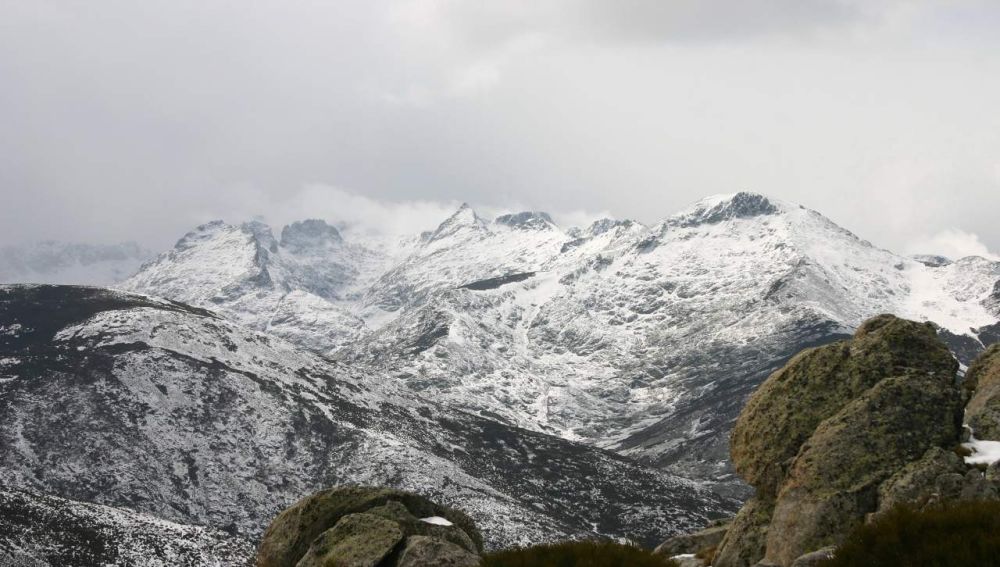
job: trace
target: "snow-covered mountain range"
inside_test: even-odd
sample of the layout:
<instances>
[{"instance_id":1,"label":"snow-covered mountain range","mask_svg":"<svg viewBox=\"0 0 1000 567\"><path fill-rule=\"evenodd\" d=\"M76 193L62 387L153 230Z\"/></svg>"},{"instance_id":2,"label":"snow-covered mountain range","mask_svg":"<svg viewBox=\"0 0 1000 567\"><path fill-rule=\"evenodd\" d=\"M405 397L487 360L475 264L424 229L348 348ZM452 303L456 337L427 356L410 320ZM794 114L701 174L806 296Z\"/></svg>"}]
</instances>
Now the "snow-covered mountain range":
<instances>
[{"instance_id":1,"label":"snow-covered mountain range","mask_svg":"<svg viewBox=\"0 0 1000 567\"><path fill-rule=\"evenodd\" d=\"M283 228L280 239L263 223L205 225L183 237L176 247L123 283L122 288L206 307L255 329L271 333L354 366L368 368L407 389L483 417L619 452L701 479L726 480L726 434L746 395L785 359L802 348L848 334L865 318L884 312L937 323L963 360L999 337L1000 263L974 257L952 261L907 258L873 246L814 211L749 192L708 198L652 226L608 218L583 229L558 227L546 213L526 212L487 220L465 205L434 230L390 243L376 239L351 242L323 221L305 221Z\"/></svg>"},{"instance_id":2,"label":"snow-covered mountain range","mask_svg":"<svg viewBox=\"0 0 1000 567\"><path fill-rule=\"evenodd\" d=\"M708 198L650 227L630 220L603 219L583 228L560 227L546 213L529 211L486 219L465 205L431 231L401 237L343 231L322 220L302 220L276 231L259 221L233 225L217 221L196 228L111 291L92 288L12 286L0 293L0 486L131 510L182 524L204 525L233 534L234 547L254 538L271 514L309 491L347 481L411 488L472 513L494 546L594 533L634 538L648 543L734 509L747 490L730 472L727 435L746 398L764 378L802 348L839 339L878 312L933 322L963 364L1000 337L1000 263L978 258L905 257L873 246L814 211L749 192ZM204 532L202 548L219 545L216 532Z\"/></svg>"}]
</instances>

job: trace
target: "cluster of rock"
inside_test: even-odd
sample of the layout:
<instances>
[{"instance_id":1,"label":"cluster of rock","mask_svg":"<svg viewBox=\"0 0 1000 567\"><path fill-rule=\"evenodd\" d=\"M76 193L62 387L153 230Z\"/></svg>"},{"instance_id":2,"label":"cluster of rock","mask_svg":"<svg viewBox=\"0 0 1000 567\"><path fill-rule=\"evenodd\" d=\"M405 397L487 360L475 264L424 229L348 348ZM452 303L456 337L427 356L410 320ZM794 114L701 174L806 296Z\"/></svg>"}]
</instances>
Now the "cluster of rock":
<instances>
[{"instance_id":1,"label":"cluster of rock","mask_svg":"<svg viewBox=\"0 0 1000 567\"><path fill-rule=\"evenodd\" d=\"M884 315L865 322L851 339L801 352L767 380L749 399L732 432L731 453L735 469L756 491L730 523L664 542L657 552L672 555L706 552L715 567L807 566L820 563L852 529L901 503L920 508L940 502L997 499L1000 480L996 464L987 469L967 464L962 457L963 415L980 439L1000 439L1000 345L995 345L980 356L961 379L957 361L937 336L935 327Z\"/></svg>"},{"instance_id":2,"label":"cluster of rock","mask_svg":"<svg viewBox=\"0 0 1000 567\"><path fill-rule=\"evenodd\" d=\"M436 504L416 494L393 489L344 486L316 493L301 500L277 516L266 530L257 554L257 567L321 567L332 565L359 567L475 567L481 563L482 539L472 520L462 512Z\"/></svg>"}]
</instances>

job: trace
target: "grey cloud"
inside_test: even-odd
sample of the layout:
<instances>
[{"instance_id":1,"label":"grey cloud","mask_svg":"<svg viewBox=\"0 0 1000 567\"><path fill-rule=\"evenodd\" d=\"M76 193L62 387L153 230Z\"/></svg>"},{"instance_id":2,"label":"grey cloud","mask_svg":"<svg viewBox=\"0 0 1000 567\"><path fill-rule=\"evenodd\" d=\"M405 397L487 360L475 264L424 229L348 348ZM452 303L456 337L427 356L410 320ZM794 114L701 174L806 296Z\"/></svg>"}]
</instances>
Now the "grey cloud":
<instances>
[{"instance_id":1,"label":"grey cloud","mask_svg":"<svg viewBox=\"0 0 1000 567\"><path fill-rule=\"evenodd\" d=\"M707 194L752 189L815 208L876 243L896 248L953 229L976 233L990 250L1000 250L1000 233L991 212L1000 209L1000 119L994 109L1000 94L1000 58L995 36L958 34L968 21L994 21L1000 9L983 2L867 3L778 0L770 3L597 1L455 3L447 0L309 3L224 3L105 0L98 2L7 2L0 10L0 243L49 238L96 242L136 239L154 248L167 246L190 227L215 217L237 220L261 214L273 222L296 216L371 217L372 222L399 223L412 205L421 224L463 200L491 209L542 209L567 218L589 218L594 210L651 223Z\"/></svg>"},{"instance_id":2,"label":"grey cloud","mask_svg":"<svg viewBox=\"0 0 1000 567\"><path fill-rule=\"evenodd\" d=\"M737 41L770 35L807 36L813 33L859 23L877 16L877 11L855 1L835 0L768 0L756 2L737 2L730 0L620 0L613 2L601 0L559 0L552 2L513 1L493 4L484 9L482 3L444 2L443 14L458 30L459 34L472 44L499 42L521 33L537 32L578 39L617 42L697 42Z\"/></svg>"}]
</instances>

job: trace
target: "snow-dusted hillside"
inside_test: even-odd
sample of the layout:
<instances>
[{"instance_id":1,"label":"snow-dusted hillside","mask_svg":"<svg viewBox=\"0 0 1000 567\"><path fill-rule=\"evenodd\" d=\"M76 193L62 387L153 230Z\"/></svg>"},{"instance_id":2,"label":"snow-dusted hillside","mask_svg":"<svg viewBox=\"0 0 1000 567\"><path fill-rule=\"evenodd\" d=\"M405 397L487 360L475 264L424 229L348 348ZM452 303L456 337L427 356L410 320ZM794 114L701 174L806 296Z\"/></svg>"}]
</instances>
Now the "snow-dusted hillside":
<instances>
[{"instance_id":1,"label":"snow-dusted hillside","mask_svg":"<svg viewBox=\"0 0 1000 567\"><path fill-rule=\"evenodd\" d=\"M476 519L491 547L594 534L630 537L652 545L666 534L698 526L712 516L734 510L737 502L721 498L702 487L605 451L470 415L413 394L385 375L336 363L273 336L250 330L207 311L160 299L93 288L54 286L3 286L0 297L0 485L131 510L182 523L206 525L255 540L275 513L310 492L343 483L385 485L413 490L466 511Z\"/></svg>"},{"instance_id":2,"label":"snow-dusted hillside","mask_svg":"<svg viewBox=\"0 0 1000 567\"><path fill-rule=\"evenodd\" d=\"M47 241L25 246L10 246L0 247L0 283L41 283L95 285L110 285L121 281L134 274L144 262L152 258L154 254L134 243L124 243L116 245L91 245Z\"/></svg>"},{"instance_id":3,"label":"snow-dusted hillside","mask_svg":"<svg viewBox=\"0 0 1000 567\"><path fill-rule=\"evenodd\" d=\"M345 242L336 228L320 220L306 220L284 227L279 240L275 238L270 227L255 221L236 226L217 221L198 227L184 236L171 251L163 254L121 285L123 289L147 293L194 305L209 307L251 328L284 337L316 350L326 350L357 335L365 327L356 309L372 281L386 271L407 243L388 243L380 239L358 243Z\"/></svg>"},{"instance_id":4,"label":"snow-dusted hillside","mask_svg":"<svg viewBox=\"0 0 1000 567\"><path fill-rule=\"evenodd\" d=\"M123 285L128 289L212 307L231 318L284 337L359 368L388 377L409 390L490 419L610 449L701 478L726 480L726 435L747 394L786 358L806 346L837 339L869 316L884 312L937 323L963 360L998 337L1000 264L979 258L932 262L907 258L871 245L811 210L748 193L708 198L652 227L607 218L585 229L561 229L544 213L528 212L486 220L465 205L437 228L388 253L363 241L290 246L284 235L278 243L262 225L204 226Z\"/></svg>"},{"instance_id":5,"label":"snow-dusted hillside","mask_svg":"<svg viewBox=\"0 0 1000 567\"><path fill-rule=\"evenodd\" d=\"M179 524L129 510L75 501L24 491L0 489L0 564L9 567L85 566L128 567L139 565L146 567L208 566L223 567L248 567L252 565L256 545L247 539L215 529Z\"/></svg>"}]
</instances>

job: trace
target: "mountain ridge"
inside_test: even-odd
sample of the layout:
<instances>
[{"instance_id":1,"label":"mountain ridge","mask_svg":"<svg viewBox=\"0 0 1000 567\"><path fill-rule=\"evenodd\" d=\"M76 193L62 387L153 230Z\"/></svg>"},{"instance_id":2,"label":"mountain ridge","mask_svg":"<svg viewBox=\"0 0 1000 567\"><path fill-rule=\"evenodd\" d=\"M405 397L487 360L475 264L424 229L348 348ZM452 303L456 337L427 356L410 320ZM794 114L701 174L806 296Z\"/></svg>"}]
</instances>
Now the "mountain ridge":
<instances>
[{"instance_id":1,"label":"mountain ridge","mask_svg":"<svg viewBox=\"0 0 1000 567\"><path fill-rule=\"evenodd\" d=\"M844 337L866 318L884 311L939 324L964 363L994 337L998 328L991 293L1000 280L1000 263L970 258L934 266L878 248L808 208L745 192L706 198L652 226L605 218L585 230L563 230L546 215L532 211L485 220L465 203L426 238L415 237L398 255L315 255L307 261L349 266L367 277L351 279L353 294L315 293L324 277L352 277L348 268L297 281L287 275L303 268L284 269L274 281L295 283L287 290L231 284L240 297L212 302L212 309L350 364L374 369L416 392L437 397L459 409L515 425L615 450L696 478L727 482L725 435L743 397L800 347ZM122 287L154 295L171 295L140 273ZM158 268L164 274L183 273L184 266L162 261ZM281 317L260 299L273 296L272 304L290 307ZM268 257L285 257L281 247Z\"/></svg>"}]
</instances>

